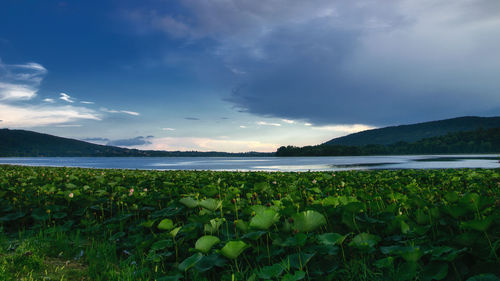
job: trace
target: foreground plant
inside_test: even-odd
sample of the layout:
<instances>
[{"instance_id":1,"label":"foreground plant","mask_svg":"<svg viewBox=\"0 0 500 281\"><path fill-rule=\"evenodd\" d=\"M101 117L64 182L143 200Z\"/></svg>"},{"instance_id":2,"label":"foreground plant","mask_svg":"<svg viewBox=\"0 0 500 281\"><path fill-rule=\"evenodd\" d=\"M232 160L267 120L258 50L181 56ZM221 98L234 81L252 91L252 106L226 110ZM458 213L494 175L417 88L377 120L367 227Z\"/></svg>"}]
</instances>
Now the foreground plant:
<instances>
[{"instance_id":1,"label":"foreground plant","mask_svg":"<svg viewBox=\"0 0 500 281\"><path fill-rule=\"evenodd\" d=\"M97 170L91 169L0 166L0 279L41 279L45 270L54 270L49 261L77 263L79 269L72 273L93 280L465 280L497 280L500 275L500 170L417 170L354 172L276 173L254 172L244 173L220 172ZM26 245L44 244L21 252L15 245ZM26 268L6 266L15 259L25 264ZM62 273L54 276L65 281Z\"/></svg>"}]
</instances>

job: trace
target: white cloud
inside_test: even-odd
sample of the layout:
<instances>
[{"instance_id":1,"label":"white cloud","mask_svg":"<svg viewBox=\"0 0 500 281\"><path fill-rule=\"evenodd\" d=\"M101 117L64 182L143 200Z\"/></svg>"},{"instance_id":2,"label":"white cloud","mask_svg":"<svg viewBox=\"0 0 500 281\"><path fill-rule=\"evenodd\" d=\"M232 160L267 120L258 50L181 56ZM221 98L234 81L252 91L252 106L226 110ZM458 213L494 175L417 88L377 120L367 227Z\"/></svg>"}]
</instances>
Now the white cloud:
<instances>
[{"instance_id":1,"label":"white cloud","mask_svg":"<svg viewBox=\"0 0 500 281\"><path fill-rule=\"evenodd\" d=\"M261 142L262 141L250 140L239 140L206 138L188 137L181 137L177 138L169 137L164 138L155 138L151 140L151 144L143 146L138 146L137 148L150 150L189 151L195 150L200 151L213 151L236 152L260 151L263 152L274 152L279 146L278 144Z\"/></svg>"},{"instance_id":2,"label":"white cloud","mask_svg":"<svg viewBox=\"0 0 500 281\"><path fill-rule=\"evenodd\" d=\"M58 98L69 103L73 103L74 102L71 97L72 96L67 95L69 94L64 93L60 93L60 98Z\"/></svg>"},{"instance_id":3,"label":"white cloud","mask_svg":"<svg viewBox=\"0 0 500 281\"><path fill-rule=\"evenodd\" d=\"M45 74L47 71L47 69L38 63L30 62L31 63L21 64L16 64L11 66L21 68L32 70L34 70L38 72L36 73Z\"/></svg>"},{"instance_id":4,"label":"white cloud","mask_svg":"<svg viewBox=\"0 0 500 281\"><path fill-rule=\"evenodd\" d=\"M162 128L162 130L167 131L174 131L177 129L171 128Z\"/></svg>"},{"instance_id":5,"label":"white cloud","mask_svg":"<svg viewBox=\"0 0 500 281\"><path fill-rule=\"evenodd\" d=\"M65 128L68 127L80 127L83 125L79 124L64 124L60 125L56 125L55 127Z\"/></svg>"},{"instance_id":6,"label":"white cloud","mask_svg":"<svg viewBox=\"0 0 500 281\"><path fill-rule=\"evenodd\" d=\"M327 131L340 132L351 134L354 133L367 130L375 129L376 127L371 126L362 124L355 124L351 125L340 125L322 126L318 126L312 127L312 129L319 130Z\"/></svg>"},{"instance_id":7,"label":"white cloud","mask_svg":"<svg viewBox=\"0 0 500 281\"><path fill-rule=\"evenodd\" d=\"M33 86L18 84L0 82L0 101L10 101L25 100L29 100L36 96L37 89L32 87Z\"/></svg>"},{"instance_id":8,"label":"white cloud","mask_svg":"<svg viewBox=\"0 0 500 281\"><path fill-rule=\"evenodd\" d=\"M246 126L242 125L241 125L238 127L245 129L243 128L248 128Z\"/></svg>"},{"instance_id":9,"label":"white cloud","mask_svg":"<svg viewBox=\"0 0 500 281\"><path fill-rule=\"evenodd\" d=\"M80 101L80 103L85 104L94 104L94 102L88 101Z\"/></svg>"},{"instance_id":10,"label":"white cloud","mask_svg":"<svg viewBox=\"0 0 500 281\"><path fill-rule=\"evenodd\" d=\"M274 126L278 127L282 125L278 123L271 123L263 121L259 121L258 123L257 121L257 125L266 126Z\"/></svg>"},{"instance_id":11,"label":"white cloud","mask_svg":"<svg viewBox=\"0 0 500 281\"><path fill-rule=\"evenodd\" d=\"M139 116L140 114L140 113L132 111L124 110L117 110L104 108L100 108L101 111L109 113L121 113L130 115L135 116Z\"/></svg>"},{"instance_id":12,"label":"white cloud","mask_svg":"<svg viewBox=\"0 0 500 281\"><path fill-rule=\"evenodd\" d=\"M0 59L0 101L10 102L11 101L20 101L33 99L36 95L41 81L43 77L47 72L45 68L39 64L31 62L24 64L5 64Z\"/></svg>"},{"instance_id":13,"label":"white cloud","mask_svg":"<svg viewBox=\"0 0 500 281\"><path fill-rule=\"evenodd\" d=\"M286 119L282 119L280 120L288 124L294 124L297 123L293 120Z\"/></svg>"},{"instance_id":14,"label":"white cloud","mask_svg":"<svg viewBox=\"0 0 500 281\"><path fill-rule=\"evenodd\" d=\"M140 113L131 111L121 110L119 111L122 113L124 113L129 115L138 116L140 115Z\"/></svg>"},{"instance_id":15,"label":"white cloud","mask_svg":"<svg viewBox=\"0 0 500 281\"><path fill-rule=\"evenodd\" d=\"M25 127L48 126L54 125L60 127L71 127L82 126L77 124L64 124L80 120L100 120L100 116L93 110L84 107L64 106L46 104L56 102L51 98L45 98L41 104L35 104L34 98L42 81L47 69L40 64L32 62L24 64L5 64L0 59L0 118L2 127ZM68 102L72 102L69 95L61 93L61 99Z\"/></svg>"},{"instance_id":16,"label":"white cloud","mask_svg":"<svg viewBox=\"0 0 500 281\"><path fill-rule=\"evenodd\" d=\"M22 106L16 105L0 104L0 120L2 120L2 127L30 127L54 125L66 123L84 119L87 120L101 120L99 115L92 110L83 107L65 106L57 106L37 105L39 106L27 105Z\"/></svg>"},{"instance_id":17,"label":"white cloud","mask_svg":"<svg viewBox=\"0 0 500 281\"><path fill-rule=\"evenodd\" d=\"M307 122L303 124L305 125L303 126L312 126L312 124Z\"/></svg>"}]
</instances>

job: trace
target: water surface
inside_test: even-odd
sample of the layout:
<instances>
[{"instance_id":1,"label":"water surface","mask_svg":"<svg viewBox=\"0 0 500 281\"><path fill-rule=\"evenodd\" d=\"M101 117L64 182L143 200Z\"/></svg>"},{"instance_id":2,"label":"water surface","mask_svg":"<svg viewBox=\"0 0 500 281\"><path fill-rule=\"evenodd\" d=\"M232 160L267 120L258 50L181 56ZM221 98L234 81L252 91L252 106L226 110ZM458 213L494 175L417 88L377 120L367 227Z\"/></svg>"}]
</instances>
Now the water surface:
<instances>
[{"instance_id":1,"label":"water surface","mask_svg":"<svg viewBox=\"0 0 500 281\"><path fill-rule=\"evenodd\" d=\"M73 167L96 168L139 169L170 170L214 170L237 171L328 171L351 170L384 169L431 169L454 168L500 168L500 153L490 155L422 155L400 156L357 156L335 157L74 157L0 158L0 164L36 166Z\"/></svg>"}]
</instances>

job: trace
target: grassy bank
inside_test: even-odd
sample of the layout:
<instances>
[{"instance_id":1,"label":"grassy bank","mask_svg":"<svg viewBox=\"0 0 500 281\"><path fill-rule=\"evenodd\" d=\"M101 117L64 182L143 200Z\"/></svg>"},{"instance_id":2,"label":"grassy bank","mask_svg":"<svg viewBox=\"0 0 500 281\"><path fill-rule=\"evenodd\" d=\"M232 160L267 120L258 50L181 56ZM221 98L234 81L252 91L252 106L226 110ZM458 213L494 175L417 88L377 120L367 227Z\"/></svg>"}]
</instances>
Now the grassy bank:
<instances>
[{"instance_id":1,"label":"grassy bank","mask_svg":"<svg viewBox=\"0 0 500 281\"><path fill-rule=\"evenodd\" d=\"M498 280L500 273L500 170L420 170L289 173L186 171L144 171L0 166L0 280Z\"/></svg>"}]
</instances>

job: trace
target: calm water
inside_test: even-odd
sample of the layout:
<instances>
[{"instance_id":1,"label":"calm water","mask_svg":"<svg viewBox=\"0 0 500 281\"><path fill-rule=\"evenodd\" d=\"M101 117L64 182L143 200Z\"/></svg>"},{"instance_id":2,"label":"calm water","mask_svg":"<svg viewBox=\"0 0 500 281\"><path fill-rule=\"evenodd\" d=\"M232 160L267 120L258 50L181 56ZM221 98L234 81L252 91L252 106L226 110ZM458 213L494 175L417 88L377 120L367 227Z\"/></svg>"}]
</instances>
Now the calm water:
<instances>
[{"instance_id":1,"label":"calm water","mask_svg":"<svg viewBox=\"0 0 500 281\"><path fill-rule=\"evenodd\" d=\"M142 157L138 158L112 157L56 157L34 158L0 158L0 164L10 164L14 165L72 167L99 168L142 169L169 170L202 170L257 171L322 171L376 169L429 169L452 168L500 168L499 158L500 154L494 155L461 155L389 156L362 156L340 157L258 157L252 158L244 157Z\"/></svg>"}]
</instances>

